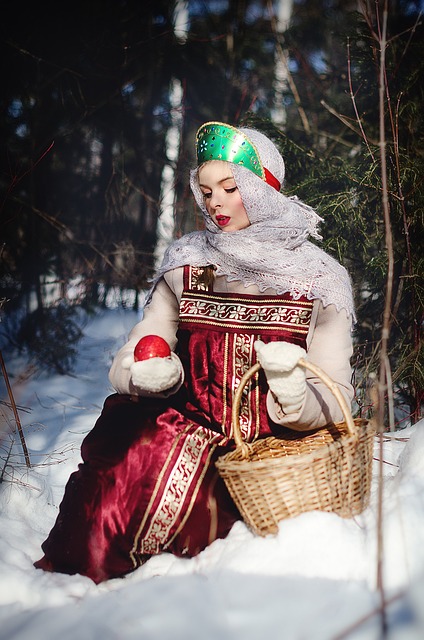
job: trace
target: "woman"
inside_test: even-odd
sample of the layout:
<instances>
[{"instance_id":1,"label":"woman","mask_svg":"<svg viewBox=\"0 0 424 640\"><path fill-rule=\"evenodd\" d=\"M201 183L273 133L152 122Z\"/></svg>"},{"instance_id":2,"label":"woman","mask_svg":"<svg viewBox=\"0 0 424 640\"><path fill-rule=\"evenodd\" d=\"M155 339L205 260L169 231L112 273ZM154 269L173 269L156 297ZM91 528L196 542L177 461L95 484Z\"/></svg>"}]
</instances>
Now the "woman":
<instances>
[{"instance_id":1,"label":"woman","mask_svg":"<svg viewBox=\"0 0 424 640\"><path fill-rule=\"evenodd\" d=\"M194 556L214 540L225 536L240 516L216 470L215 459L233 448L231 417L232 395L243 374L258 358L263 368L247 386L240 408L240 424L246 441L291 429L308 431L342 419L337 402L320 380L295 365L305 355L330 375L350 403L353 395L350 366L353 307L349 277L343 267L307 239L317 237L318 216L310 207L279 192L284 178L284 162L275 145L259 131L232 127L223 123L205 123L199 130L196 138L198 167L191 172L191 188L205 218L205 230L188 234L170 246L155 279L142 319L130 333L128 343L118 352L111 367L110 380L117 393L107 398L101 416L82 444L82 463L69 479L55 526L43 546L45 556L34 565L47 570L87 575L96 582L129 573L151 555L166 551L182 556ZM134 349L140 338L154 333L167 341L172 351L171 356L134 362Z\"/></svg>"}]
</instances>

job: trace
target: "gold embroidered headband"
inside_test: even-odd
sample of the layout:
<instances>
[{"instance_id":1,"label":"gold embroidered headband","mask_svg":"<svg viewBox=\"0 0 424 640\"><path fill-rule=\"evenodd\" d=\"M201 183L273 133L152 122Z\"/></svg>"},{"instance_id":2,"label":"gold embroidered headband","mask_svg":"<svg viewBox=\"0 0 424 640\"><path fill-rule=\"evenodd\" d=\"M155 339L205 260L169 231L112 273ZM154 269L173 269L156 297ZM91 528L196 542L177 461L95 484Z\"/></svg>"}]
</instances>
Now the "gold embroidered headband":
<instances>
[{"instance_id":1,"label":"gold embroidered headband","mask_svg":"<svg viewBox=\"0 0 424 640\"><path fill-rule=\"evenodd\" d=\"M270 171L263 166L257 150L255 146L243 132L233 126L218 122L207 122L198 129L196 136L196 143L197 159L198 165L211 160L222 160L243 166L250 170L256 175L279 191L281 184Z\"/></svg>"}]
</instances>

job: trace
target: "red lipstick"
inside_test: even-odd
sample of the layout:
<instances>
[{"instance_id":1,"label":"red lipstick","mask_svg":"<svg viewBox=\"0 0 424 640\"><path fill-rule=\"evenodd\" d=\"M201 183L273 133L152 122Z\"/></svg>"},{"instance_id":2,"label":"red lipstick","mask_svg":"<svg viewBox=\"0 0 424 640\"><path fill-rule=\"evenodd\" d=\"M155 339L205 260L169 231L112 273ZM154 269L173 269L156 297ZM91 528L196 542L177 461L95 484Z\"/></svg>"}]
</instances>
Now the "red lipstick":
<instances>
[{"instance_id":1,"label":"red lipstick","mask_svg":"<svg viewBox=\"0 0 424 640\"><path fill-rule=\"evenodd\" d=\"M221 215L217 215L216 217L216 221L218 225L222 227L227 225L230 221L231 219L230 217Z\"/></svg>"}]
</instances>

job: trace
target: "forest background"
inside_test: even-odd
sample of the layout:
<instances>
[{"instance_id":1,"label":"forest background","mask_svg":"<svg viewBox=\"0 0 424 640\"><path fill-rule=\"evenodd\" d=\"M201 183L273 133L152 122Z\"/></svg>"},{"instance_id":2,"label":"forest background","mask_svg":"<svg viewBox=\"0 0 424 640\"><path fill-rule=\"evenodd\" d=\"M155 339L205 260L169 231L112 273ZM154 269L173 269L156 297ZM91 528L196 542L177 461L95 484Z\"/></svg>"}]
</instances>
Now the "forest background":
<instances>
[{"instance_id":1,"label":"forest background","mask_svg":"<svg viewBox=\"0 0 424 640\"><path fill-rule=\"evenodd\" d=\"M18 2L2 5L1 34L0 270L1 301L0 348L6 363L17 353L26 354L29 367L22 377L40 369L69 373L83 332L83 317L106 305L111 290L121 303L138 309L154 269L170 240L202 225L188 186L189 171L195 161L194 136L199 125L211 119L258 128L272 137L286 159L286 194L295 194L315 208L323 218L323 247L350 270L354 287L357 315L353 364L357 414L368 415L368 384L378 369L388 267L387 236L382 209L381 134L379 115L379 67L383 2L339 0L158 0L72 1L31 3L24 12ZM421 414L424 380L422 349L424 165L424 47L422 1L389 0L384 95L388 198L393 254L393 294L390 305L389 393L393 393L396 428L418 420Z\"/></svg>"}]
</instances>

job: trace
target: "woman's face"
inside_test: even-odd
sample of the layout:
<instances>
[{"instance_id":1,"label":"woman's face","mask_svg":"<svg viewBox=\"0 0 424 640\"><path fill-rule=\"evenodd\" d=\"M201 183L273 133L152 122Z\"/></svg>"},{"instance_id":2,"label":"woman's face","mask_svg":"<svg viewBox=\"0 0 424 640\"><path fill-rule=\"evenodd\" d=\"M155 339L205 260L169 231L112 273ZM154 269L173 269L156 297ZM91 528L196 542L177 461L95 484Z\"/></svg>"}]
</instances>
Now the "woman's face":
<instances>
[{"instance_id":1,"label":"woman's face","mask_svg":"<svg viewBox=\"0 0 424 640\"><path fill-rule=\"evenodd\" d=\"M199 185L203 194L205 205L208 213L215 224L224 231L236 231L248 227L250 223L239 192L230 168L230 163L218 160L213 160L202 165L199 170Z\"/></svg>"}]
</instances>

